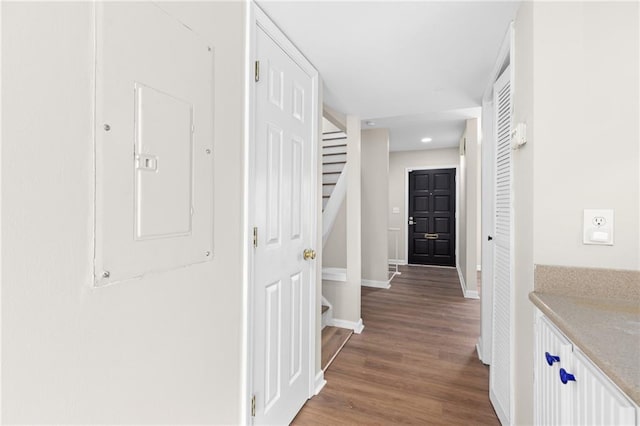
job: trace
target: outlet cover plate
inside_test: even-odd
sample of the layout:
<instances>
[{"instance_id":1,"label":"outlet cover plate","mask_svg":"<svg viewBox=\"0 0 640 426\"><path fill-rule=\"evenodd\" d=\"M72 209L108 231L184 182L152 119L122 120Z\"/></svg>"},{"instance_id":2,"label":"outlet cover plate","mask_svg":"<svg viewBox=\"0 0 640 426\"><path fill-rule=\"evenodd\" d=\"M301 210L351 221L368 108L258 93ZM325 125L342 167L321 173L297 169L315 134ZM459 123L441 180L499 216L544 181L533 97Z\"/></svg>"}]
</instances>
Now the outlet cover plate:
<instances>
[{"instance_id":1,"label":"outlet cover plate","mask_svg":"<svg viewBox=\"0 0 640 426\"><path fill-rule=\"evenodd\" d=\"M583 228L583 244L592 245L614 245L614 209L584 209Z\"/></svg>"}]
</instances>

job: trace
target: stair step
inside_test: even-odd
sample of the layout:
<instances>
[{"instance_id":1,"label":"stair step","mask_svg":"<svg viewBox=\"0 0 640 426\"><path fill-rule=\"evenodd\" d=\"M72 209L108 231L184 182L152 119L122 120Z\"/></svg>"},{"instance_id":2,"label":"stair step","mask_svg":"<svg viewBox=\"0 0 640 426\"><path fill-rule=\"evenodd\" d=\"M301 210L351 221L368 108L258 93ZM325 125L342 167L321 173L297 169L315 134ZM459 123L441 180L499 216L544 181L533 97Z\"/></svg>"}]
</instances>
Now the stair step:
<instances>
[{"instance_id":1,"label":"stair step","mask_svg":"<svg viewBox=\"0 0 640 426\"><path fill-rule=\"evenodd\" d=\"M346 152L340 152L336 153L329 153L321 154L324 156L329 156L342 155L346 155Z\"/></svg>"},{"instance_id":2,"label":"stair step","mask_svg":"<svg viewBox=\"0 0 640 426\"><path fill-rule=\"evenodd\" d=\"M323 305L322 306L322 313L324 313L330 309L329 306Z\"/></svg>"},{"instance_id":3,"label":"stair step","mask_svg":"<svg viewBox=\"0 0 640 426\"><path fill-rule=\"evenodd\" d=\"M325 186L336 185L335 181L334 183L324 183L321 185Z\"/></svg>"},{"instance_id":4,"label":"stair step","mask_svg":"<svg viewBox=\"0 0 640 426\"><path fill-rule=\"evenodd\" d=\"M337 144L333 145L323 145L323 148L332 148L341 147L345 147L348 145L344 144Z\"/></svg>"},{"instance_id":5,"label":"stair step","mask_svg":"<svg viewBox=\"0 0 640 426\"><path fill-rule=\"evenodd\" d=\"M323 162L323 165L327 165L340 164L346 164L346 161L336 161L334 162Z\"/></svg>"},{"instance_id":6,"label":"stair step","mask_svg":"<svg viewBox=\"0 0 640 426\"><path fill-rule=\"evenodd\" d=\"M342 173L342 171L334 171L330 172L323 172L323 175L331 175L338 174L338 175Z\"/></svg>"}]
</instances>

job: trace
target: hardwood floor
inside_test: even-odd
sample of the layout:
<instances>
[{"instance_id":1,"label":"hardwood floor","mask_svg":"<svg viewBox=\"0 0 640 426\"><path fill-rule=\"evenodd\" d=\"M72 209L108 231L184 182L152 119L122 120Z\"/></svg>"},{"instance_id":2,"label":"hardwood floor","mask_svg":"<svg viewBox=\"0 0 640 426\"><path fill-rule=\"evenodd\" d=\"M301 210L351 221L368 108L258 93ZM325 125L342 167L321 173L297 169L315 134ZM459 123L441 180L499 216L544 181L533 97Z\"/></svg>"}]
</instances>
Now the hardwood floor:
<instances>
[{"instance_id":1,"label":"hardwood floor","mask_svg":"<svg viewBox=\"0 0 640 426\"><path fill-rule=\"evenodd\" d=\"M298 425L377 424L400 423L458 425L499 425L488 398L488 368L477 359L475 345L479 333L480 301L463 298L455 269L415 267L402 267L402 275L394 277L390 289L362 288L362 313L365 329L361 335L353 335L325 373L327 384L320 394L308 401L292 424Z\"/></svg>"},{"instance_id":2,"label":"hardwood floor","mask_svg":"<svg viewBox=\"0 0 640 426\"><path fill-rule=\"evenodd\" d=\"M321 366L324 372L336 355L343 347L352 335L353 331L349 329L339 328L340 327L327 326L322 331L322 341L321 362Z\"/></svg>"}]
</instances>

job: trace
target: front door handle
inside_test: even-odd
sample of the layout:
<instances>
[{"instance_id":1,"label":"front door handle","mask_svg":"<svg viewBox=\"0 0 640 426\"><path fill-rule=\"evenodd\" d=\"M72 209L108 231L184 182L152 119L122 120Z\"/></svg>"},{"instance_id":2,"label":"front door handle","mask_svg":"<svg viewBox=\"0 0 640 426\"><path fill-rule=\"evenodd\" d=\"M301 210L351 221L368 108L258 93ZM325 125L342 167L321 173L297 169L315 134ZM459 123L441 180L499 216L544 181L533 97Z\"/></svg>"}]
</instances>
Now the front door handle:
<instances>
[{"instance_id":1,"label":"front door handle","mask_svg":"<svg viewBox=\"0 0 640 426\"><path fill-rule=\"evenodd\" d=\"M304 260L314 260L316 257L316 253L314 250L310 249L305 249L303 252L303 256Z\"/></svg>"},{"instance_id":2,"label":"front door handle","mask_svg":"<svg viewBox=\"0 0 640 426\"><path fill-rule=\"evenodd\" d=\"M411 220L407 223L410 225L415 225L415 222Z\"/></svg>"},{"instance_id":3,"label":"front door handle","mask_svg":"<svg viewBox=\"0 0 640 426\"><path fill-rule=\"evenodd\" d=\"M436 239L439 237L439 234L435 233L428 233L423 236L427 239L435 240Z\"/></svg>"}]
</instances>

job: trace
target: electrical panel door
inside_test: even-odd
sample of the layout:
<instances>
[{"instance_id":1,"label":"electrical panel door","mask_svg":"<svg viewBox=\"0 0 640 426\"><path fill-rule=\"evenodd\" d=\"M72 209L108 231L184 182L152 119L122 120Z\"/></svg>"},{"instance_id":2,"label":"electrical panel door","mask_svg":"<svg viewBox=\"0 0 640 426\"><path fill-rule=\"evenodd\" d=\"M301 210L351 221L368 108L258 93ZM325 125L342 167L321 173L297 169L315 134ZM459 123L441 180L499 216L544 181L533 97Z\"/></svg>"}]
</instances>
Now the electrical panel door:
<instances>
[{"instance_id":1,"label":"electrical panel door","mask_svg":"<svg viewBox=\"0 0 640 426\"><path fill-rule=\"evenodd\" d=\"M105 2L97 4L96 105L96 133L95 144L96 187L94 285L102 285L144 276L149 273L172 269L210 260L213 253L213 49L195 33L152 3L125 2L119 3Z\"/></svg>"}]
</instances>

